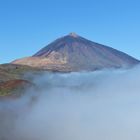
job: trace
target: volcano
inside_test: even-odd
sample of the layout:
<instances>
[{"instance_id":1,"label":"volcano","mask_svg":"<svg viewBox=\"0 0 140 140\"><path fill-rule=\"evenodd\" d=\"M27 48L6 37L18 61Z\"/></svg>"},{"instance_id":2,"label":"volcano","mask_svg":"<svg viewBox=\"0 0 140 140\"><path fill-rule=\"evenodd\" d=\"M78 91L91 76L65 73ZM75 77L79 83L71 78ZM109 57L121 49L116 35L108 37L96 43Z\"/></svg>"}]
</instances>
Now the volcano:
<instances>
[{"instance_id":1,"label":"volcano","mask_svg":"<svg viewBox=\"0 0 140 140\"><path fill-rule=\"evenodd\" d=\"M69 33L71 34L65 36L58 39L46 46L35 54L33 56L20 59L16 60L11 63L15 64L26 65L43 69L47 70L56 71L68 72L75 71L93 71L102 69L115 68L128 68L140 63L140 61L132 57L127 54L107 46L91 41L80 36L75 33Z\"/></svg>"}]
</instances>

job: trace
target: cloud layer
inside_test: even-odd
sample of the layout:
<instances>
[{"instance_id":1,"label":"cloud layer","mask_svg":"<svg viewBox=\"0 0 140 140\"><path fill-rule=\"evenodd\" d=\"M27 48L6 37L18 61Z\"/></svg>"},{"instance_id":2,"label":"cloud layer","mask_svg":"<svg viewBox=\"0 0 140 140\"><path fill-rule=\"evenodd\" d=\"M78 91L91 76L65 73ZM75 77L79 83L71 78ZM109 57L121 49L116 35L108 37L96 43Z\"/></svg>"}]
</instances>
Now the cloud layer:
<instances>
[{"instance_id":1,"label":"cloud layer","mask_svg":"<svg viewBox=\"0 0 140 140\"><path fill-rule=\"evenodd\" d=\"M140 140L140 135L139 131L140 129L140 67L137 67L130 70L121 70L117 71L113 70L107 70L96 72L84 72L80 73L60 74L46 73L41 75L34 78L34 82L42 89L31 94L35 94L39 97L36 100L31 102L28 97L29 93L24 97L20 99L13 101L6 101L0 102L1 106L0 107L0 140L69 140L136 140Z\"/></svg>"}]
</instances>

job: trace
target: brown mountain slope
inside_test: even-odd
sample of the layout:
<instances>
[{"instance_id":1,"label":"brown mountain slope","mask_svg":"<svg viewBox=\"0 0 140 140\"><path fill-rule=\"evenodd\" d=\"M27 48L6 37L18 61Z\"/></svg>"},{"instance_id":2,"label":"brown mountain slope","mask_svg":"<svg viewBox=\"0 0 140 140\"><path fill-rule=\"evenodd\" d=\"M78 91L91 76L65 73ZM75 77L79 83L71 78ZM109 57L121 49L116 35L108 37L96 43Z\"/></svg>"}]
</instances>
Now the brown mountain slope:
<instances>
[{"instance_id":1,"label":"brown mountain slope","mask_svg":"<svg viewBox=\"0 0 140 140\"><path fill-rule=\"evenodd\" d=\"M31 57L24 58L16 60L11 63L16 64L27 65L29 66L36 67L49 70L58 71L66 71L64 72L71 71L80 71L85 70L90 71L99 69L110 68L127 68L137 64L140 62L134 58L122 52L107 46L103 45L93 42L75 34L76 33L72 33L68 35L58 39L53 42L42 49L34 55Z\"/></svg>"}]
</instances>

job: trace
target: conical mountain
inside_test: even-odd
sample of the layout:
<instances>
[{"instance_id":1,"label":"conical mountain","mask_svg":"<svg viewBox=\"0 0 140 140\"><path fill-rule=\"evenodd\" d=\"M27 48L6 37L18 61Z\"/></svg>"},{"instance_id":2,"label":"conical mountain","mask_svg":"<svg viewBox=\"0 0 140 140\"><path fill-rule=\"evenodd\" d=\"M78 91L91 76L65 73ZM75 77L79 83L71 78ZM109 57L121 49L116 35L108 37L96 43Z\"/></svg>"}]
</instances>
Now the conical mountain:
<instances>
[{"instance_id":1,"label":"conical mountain","mask_svg":"<svg viewBox=\"0 0 140 140\"><path fill-rule=\"evenodd\" d=\"M56 40L45 47L31 57L16 60L12 63L17 64L19 64L32 66L55 71L82 71L84 70L91 71L99 69L110 68L127 68L135 65L139 63L140 61L122 52L107 46L96 43L82 37L74 33L70 33L69 35L63 37Z\"/></svg>"}]
</instances>

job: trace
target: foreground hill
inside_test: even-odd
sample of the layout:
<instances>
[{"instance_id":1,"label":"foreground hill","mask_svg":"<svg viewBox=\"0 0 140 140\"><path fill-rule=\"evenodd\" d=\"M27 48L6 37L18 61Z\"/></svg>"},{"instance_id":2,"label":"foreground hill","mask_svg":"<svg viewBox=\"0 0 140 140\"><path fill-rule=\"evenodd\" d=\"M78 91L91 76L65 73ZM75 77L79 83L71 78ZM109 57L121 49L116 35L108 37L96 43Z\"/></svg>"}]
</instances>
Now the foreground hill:
<instances>
[{"instance_id":1,"label":"foreground hill","mask_svg":"<svg viewBox=\"0 0 140 140\"><path fill-rule=\"evenodd\" d=\"M32 73L41 72L39 71L41 70L37 69L27 66L11 64L2 64L4 65L0 65L0 98L3 97L10 97L15 96L13 97L21 96L24 91L28 88L32 87L36 87L35 86L30 80L25 78L24 75L27 73Z\"/></svg>"},{"instance_id":2,"label":"foreground hill","mask_svg":"<svg viewBox=\"0 0 140 140\"><path fill-rule=\"evenodd\" d=\"M30 57L18 59L11 63L15 64L26 65L30 66L44 69L48 70L57 71L67 72L72 71L84 71L82 70L91 71L107 68L127 68L135 65L139 63L140 61L122 52L107 46L96 43L75 34L75 33L71 33L68 35L63 37L56 40L45 47L38 52L34 55Z\"/></svg>"},{"instance_id":3,"label":"foreground hill","mask_svg":"<svg viewBox=\"0 0 140 140\"><path fill-rule=\"evenodd\" d=\"M38 71L40 70L29 66L28 66L13 64L3 64L1 65L0 66L0 82L2 82L14 79L19 79L24 77L22 76L26 73L32 72L32 73L36 71Z\"/></svg>"}]
</instances>

